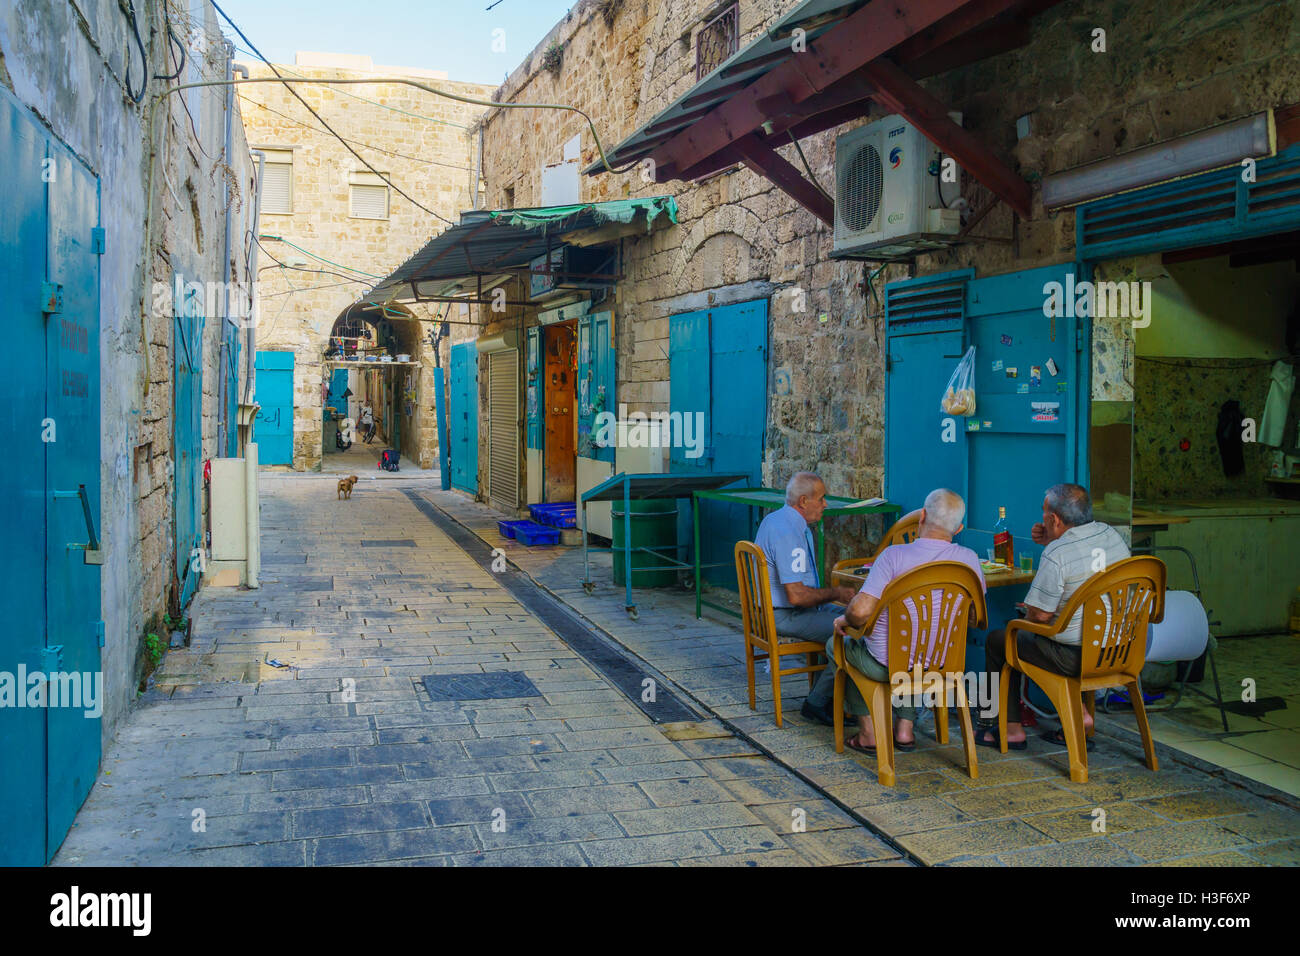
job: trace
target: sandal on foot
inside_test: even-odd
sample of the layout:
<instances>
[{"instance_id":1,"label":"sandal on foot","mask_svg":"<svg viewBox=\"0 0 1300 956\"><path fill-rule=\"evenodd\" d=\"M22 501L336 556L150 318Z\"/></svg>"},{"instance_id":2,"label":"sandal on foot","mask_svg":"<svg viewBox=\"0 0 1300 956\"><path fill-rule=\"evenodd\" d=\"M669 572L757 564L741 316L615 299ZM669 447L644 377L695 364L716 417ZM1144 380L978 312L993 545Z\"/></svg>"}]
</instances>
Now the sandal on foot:
<instances>
[{"instance_id":1,"label":"sandal on foot","mask_svg":"<svg viewBox=\"0 0 1300 956\"><path fill-rule=\"evenodd\" d=\"M877 753L876 747L868 747L860 743L860 734L856 733L853 736L845 740L845 746L854 751L875 757Z\"/></svg>"},{"instance_id":2,"label":"sandal on foot","mask_svg":"<svg viewBox=\"0 0 1300 956\"><path fill-rule=\"evenodd\" d=\"M1062 731L1058 729L1054 731L1041 734L1041 738L1050 744L1062 747L1066 747L1067 743ZM1093 739L1085 736L1085 742L1087 751L1093 751Z\"/></svg>"},{"instance_id":3,"label":"sandal on foot","mask_svg":"<svg viewBox=\"0 0 1300 956\"><path fill-rule=\"evenodd\" d=\"M915 740L907 742L904 742L895 740L894 747L896 751L903 752L910 752L915 750L916 745Z\"/></svg>"},{"instance_id":4,"label":"sandal on foot","mask_svg":"<svg viewBox=\"0 0 1300 956\"><path fill-rule=\"evenodd\" d=\"M981 730L977 730L975 742L977 746L1001 749L1001 742L997 726ZM1027 749L1027 740L1007 741L1008 750L1021 751ZM989 741L984 738L985 733L991 734L994 739Z\"/></svg>"}]
</instances>

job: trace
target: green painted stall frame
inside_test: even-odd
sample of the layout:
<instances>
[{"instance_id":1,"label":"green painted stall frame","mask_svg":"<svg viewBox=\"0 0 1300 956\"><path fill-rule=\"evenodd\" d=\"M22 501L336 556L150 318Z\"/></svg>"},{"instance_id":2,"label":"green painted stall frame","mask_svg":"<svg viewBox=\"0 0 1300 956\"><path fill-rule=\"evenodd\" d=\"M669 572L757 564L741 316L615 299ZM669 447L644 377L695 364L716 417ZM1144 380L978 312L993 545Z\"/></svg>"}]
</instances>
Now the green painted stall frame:
<instances>
[{"instance_id":1,"label":"green painted stall frame","mask_svg":"<svg viewBox=\"0 0 1300 956\"><path fill-rule=\"evenodd\" d=\"M707 500L724 502L749 506L751 510L751 527L754 509L775 510L786 505L785 490L760 487L694 491L693 499L694 574L696 603L696 618L700 619L704 605L739 618L740 613L727 606L703 600L701 587L702 569L719 565L704 565L700 563L700 500ZM816 560L818 569L825 569L824 521L825 517L901 514L902 506L887 501L872 505L861 505L856 499L826 495L827 506L822 517L815 525Z\"/></svg>"}]
</instances>

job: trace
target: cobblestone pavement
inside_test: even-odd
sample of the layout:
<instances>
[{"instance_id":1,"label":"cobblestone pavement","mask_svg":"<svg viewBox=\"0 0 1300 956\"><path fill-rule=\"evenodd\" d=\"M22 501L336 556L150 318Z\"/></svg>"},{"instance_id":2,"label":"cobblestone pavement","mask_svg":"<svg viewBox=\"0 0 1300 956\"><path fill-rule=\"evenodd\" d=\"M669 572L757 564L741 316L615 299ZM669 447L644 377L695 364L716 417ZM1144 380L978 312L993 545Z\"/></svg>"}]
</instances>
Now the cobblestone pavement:
<instances>
[{"instance_id":1,"label":"cobblestone pavement","mask_svg":"<svg viewBox=\"0 0 1300 956\"><path fill-rule=\"evenodd\" d=\"M328 476L265 475L262 484L263 575L259 591L206 587L192 605L193 646L172 653L104 756L101 774L55 861L56 865L596 864L709 865L905 864L898 851L804 781L705 714L698 721L657 725L546 627L415 507L403 490L433 488L428 479L361 481L350 502L339 502ZM522 671L535 683L539 697L434 703L419 680L425 675L500 671ZM862 768L842 760L827 765L856 781Z\"/></svg>"},{"instance_id":2,"label":"cobblestone pavement","mask_svg":"<svg viewBox=\"0 0 1300 956\"><path fill-rule=\"evenodd\" d=\"M810 724L798 715L807 683L793 676L782 685L784 729L774 726L771 690L760 673L758 711L749 709L739 624L694 618L694 595L666 590L634 590L640 620L627 619L623 587L612 586L609 555L593 555L595 590L589 597L582 589L583 563L581 548L526 548L497 534L499 514L456 493L432 489L420 493L504 553L535 580L673 681L719 720L873 826L920 863L950 865L1174 865L1250 866L1300 863L1300 811L1275 791L1203 765L1195 766L1166 746L1158 746L1159 772L1149 772L1130 733L1103 717L1090 759L1090 782L1081 785L1069 781L1065 751L1033 736L1027 751L1005 755L980 747L978 780L968 778L954 719L950 746L937 745L930 716L919 722L916 752L896 755L897 786L879 786L872 759L850 752L835 754L830 729ZM767 803L749 809L773 814L789 805ZM730 788L747 800L744 788Z\"/></svg>"}]
</instances>

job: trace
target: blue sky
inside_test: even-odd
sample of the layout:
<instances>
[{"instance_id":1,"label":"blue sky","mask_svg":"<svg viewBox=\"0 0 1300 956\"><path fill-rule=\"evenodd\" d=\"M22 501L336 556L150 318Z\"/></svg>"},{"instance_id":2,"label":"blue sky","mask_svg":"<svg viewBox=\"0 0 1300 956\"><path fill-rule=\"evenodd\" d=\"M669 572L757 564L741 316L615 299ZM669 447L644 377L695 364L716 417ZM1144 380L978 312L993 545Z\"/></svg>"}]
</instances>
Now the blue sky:
<instances>
[{"instance_id":1,"label":"blue sky","mask_svg":"<svg viewBox=\"0 0 1300 956\"><path fill-rule=\"evenodd\" d=\"M218 0L222 8L266 57L275 62L292 64L296 50L369 55L377 65L403 66L446 71L452 80L498 84L521 62L578 0L501 0L488 12L493 0L314 0L309 6L292 0ZM503 30L504 52L493 51L494 30ZM223 31L242 48L243 44L227 27ZM252 59L246 52L236 58Z\"/></svg>"}]
</instances>

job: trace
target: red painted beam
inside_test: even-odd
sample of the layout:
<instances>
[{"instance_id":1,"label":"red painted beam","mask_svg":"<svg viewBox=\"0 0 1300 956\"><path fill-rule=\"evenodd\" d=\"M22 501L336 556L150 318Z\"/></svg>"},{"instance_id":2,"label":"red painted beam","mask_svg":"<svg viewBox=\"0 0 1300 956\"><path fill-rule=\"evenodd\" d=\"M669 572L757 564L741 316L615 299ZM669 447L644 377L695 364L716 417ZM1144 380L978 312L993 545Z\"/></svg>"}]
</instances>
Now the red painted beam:
<instances>
[{"instance_id":1,"label":"red painted beam","mask_svg":"<svg viewBox=\"0 0 1300 956\"><path fill-rule=\"evenodd\" d=\"M923 89L892 62L882 58L865 67L865 73L877 86L876 100L907 119L946 154L954 158L959 165L991 190L1024 218L1030 218L1032 192L1030 186L971 133L954 123L947 115L947 106Z\"/></svg>"},{"instance_id":2,"label":"red painted beam","mask_svg":"<svg viewBox=\"0 0 1300 956\"><path fill-rule=\"evenodd\" d=\"M776 185L828 225L834 225L834 202L800 174L796 168L755 136L751 135L737 141L734 146L747 166Z\"/></svg>"},{"instance_id":3,"label":"red painted beam","mask_svg":"<svg viewBox=\"0 0 1300 956\"><path fill-rule=\"evenodd\" d=\"M814 42L803 53L796 53L654 151L657 164L686 170L753 131L769 118L759 106L759 102L784 93L796 105L836 83L922 30L980 0L913 0L905 5L891 0L874 0Z\"/></svg>"}]
</instances>

